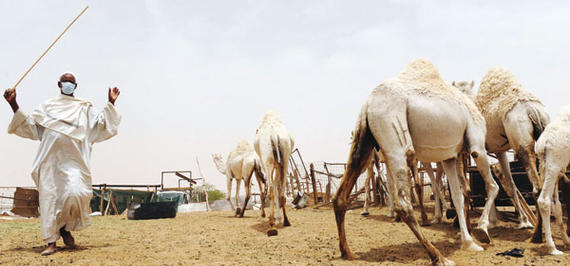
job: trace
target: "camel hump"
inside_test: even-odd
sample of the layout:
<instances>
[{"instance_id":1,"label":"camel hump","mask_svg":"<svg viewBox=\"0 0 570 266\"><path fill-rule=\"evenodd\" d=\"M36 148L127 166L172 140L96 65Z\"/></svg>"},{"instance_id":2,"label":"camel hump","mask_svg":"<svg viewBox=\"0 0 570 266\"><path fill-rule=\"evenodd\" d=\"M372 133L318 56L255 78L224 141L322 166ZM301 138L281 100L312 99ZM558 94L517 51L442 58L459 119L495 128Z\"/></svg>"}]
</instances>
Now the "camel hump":
<instances>
[{"instance_id":1,"label":"camel hump","mask_svg":"<svg viewBox=\"0 0 570 266\"><path fill-rule=\"evenodd\" d=\"M235 151L239 153L252 152L253 150L253 148L251 144L246 140L241 140L237 145L235 149Z\"/></svg>"},{"instance_id":2,"label":"camel hump","mask_svg":"<svg viewBox=\"0 0 570 266\"><path fill-rule=\"evenodd\" d=\"M419 59L411 62L405 67L403 71L398 74L398 78L403 81L406 81L412 83L433 83L438 84L443 83L443 81L436 66L429 61L423 59Z\"/></svg>"},{"instance_id":3,"label":"camel hump","mask_svg":"<svg viewBox=\"0 0 570 266\"><path fill-rule=\"evenodd\" d=\"M479 87L479 90L476 96L476 103L486 118L493 116L504 117L518 102L534 102L542 105L541 101L531 93L524 89L522 85L512 72L503 67L492 67L483 78Z\"/></svg>"}]
</instances>

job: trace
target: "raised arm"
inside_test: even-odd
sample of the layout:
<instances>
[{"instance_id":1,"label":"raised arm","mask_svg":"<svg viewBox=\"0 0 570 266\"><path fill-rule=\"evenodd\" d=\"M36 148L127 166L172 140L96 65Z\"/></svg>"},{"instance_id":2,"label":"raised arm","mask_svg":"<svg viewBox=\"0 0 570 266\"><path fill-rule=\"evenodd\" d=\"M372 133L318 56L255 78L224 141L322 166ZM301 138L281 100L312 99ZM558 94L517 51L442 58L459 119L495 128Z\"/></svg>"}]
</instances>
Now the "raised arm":
<instances>
[{"instance_id":1,"label":"raised arm","mask_svg":"<svg viewBox=\"0 0 570 266\"><path fill-rule=\"evenodd\" d=\"M8 134L15 134L21 137L30 139L35 140L40 140L43 131L43 127L37 125L33 119L22 111L20 109L17 103L16 98L16 91L12 89L7 89L4 93L4 97L11 107L14 113L13 117L8 128Z\"/></svg>"},{"instance_id":2,"label":"raised arm","mask_svg":"<svg viewBox=\"0 0 570 266\"><path fill-rule=\"evenodd\" d=\"M90 111L90 140L92 143L99 142L106 140L116 135L118 131L118 127L122 118L115 108L114 104L120 93L119 89L115 86L113 89L109 88L108 97L109 101L102 111L98 114L94 113Z\"/></svg>"},{"instance_id":3,"label":"raised arm","mask_svg":"<svg viewBox=\"0 0 570 266\"><path fill-rule=\"evenodd\" d=\"M4 93L4 97L6 100L10 105L14 113L15 113L19 110L19 106L16 100L16 92L14 89L10 88L8 89L6 89Z\"/></svg>"}]
</instances>

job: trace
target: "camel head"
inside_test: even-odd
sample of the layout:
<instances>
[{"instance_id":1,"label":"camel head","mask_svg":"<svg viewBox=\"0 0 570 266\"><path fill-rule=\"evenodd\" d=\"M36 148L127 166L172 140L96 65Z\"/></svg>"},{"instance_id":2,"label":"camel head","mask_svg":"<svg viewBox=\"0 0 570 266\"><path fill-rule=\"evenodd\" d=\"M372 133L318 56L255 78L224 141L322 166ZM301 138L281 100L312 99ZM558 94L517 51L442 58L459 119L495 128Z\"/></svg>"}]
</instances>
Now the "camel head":
<instances>
[{"instance_id":1,"label":"camel head","mask_svg":"<svg viewBox=\"0 0 570 266\"><path fill-rule=\"evenodd\" d=\"M473 95L474 81L469 82L465 81L461 81L457 82L453 81L452 84L455 87L467 95Z\"/></svg>"},{"instance_id":2,"label":"camel head","mask_svg":"<svg viewBox=\"0 0 570 266\"><path fill-rule=\"evenodd\" d=\"M225 165L223 161L223 156L220 154L213 154L211 155L214 162L218 171L223 174L225 175L226 173L226 169Z\"/></svg>"}]
</instances>

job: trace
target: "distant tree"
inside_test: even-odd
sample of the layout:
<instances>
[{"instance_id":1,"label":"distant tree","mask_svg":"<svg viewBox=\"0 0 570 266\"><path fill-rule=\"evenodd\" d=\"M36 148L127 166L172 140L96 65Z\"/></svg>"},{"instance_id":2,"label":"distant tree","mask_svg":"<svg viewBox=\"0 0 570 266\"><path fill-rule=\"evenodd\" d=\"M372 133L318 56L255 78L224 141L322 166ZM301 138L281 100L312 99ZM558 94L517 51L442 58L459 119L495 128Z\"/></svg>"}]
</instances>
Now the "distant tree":
<instances>
[{"instance_id":1,"label":"distant tree","mask_svg":"<svg viewBox=\"0 0 570 266\"><path fill-rule=\"evenodd\" d=\"M206 183L206 184L200 186L194 187L194 191L197 192L202 192L201 195L204 191L208 194L208 198L209 202L213 202L217 200L225 198L226 194L223 192L215 188L214 185Z\"/></svg>"}]
</instances>

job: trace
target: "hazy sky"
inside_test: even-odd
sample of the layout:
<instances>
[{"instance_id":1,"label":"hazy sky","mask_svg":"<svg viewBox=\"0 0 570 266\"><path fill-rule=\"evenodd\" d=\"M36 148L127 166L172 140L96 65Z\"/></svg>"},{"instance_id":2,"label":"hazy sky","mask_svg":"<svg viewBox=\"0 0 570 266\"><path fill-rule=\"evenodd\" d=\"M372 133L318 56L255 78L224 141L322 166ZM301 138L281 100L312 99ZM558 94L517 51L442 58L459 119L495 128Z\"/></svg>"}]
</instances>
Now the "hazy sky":
<instances>
[{"instance_id":1,"label":"hazy sky","mask_svg":"<svg viewBox=\"0 0 570 266\"><path fill-rule=\"evenodd\" d=\"M210 153L227 153L242 139L253 140L255 131L267 109L276 109L293 136L306 161L346 161L350 134L361 106L372 89L380 82L395 75L411 60L421 58L432 60L445 80L475 80L477 85L488 69L499 64L511 69L527 89L542 99L552 117L570 100L570 37L570 5L567 1L370 1L0 1L0 85L3 89L12 86L23 73L78 12L88 3L90 8L19 86L18 97L21 108L29 113L41 103L59 93L56 82L62 71L75 72L79 86L75 96L91 100L98 110L107 102L107 86L118 86L122 92L116 105L123 118L118 136L93 148L92 165L94 183L160 183L160 170L192 169L198 176L195 157L199 158L203 171L209 182L225 191L225 177L216 172ZM7 134L6 130L13 113L4 100L0 106L0 186L33 185L30 174L38 143Z\"/></svg>"}]
</instances>

